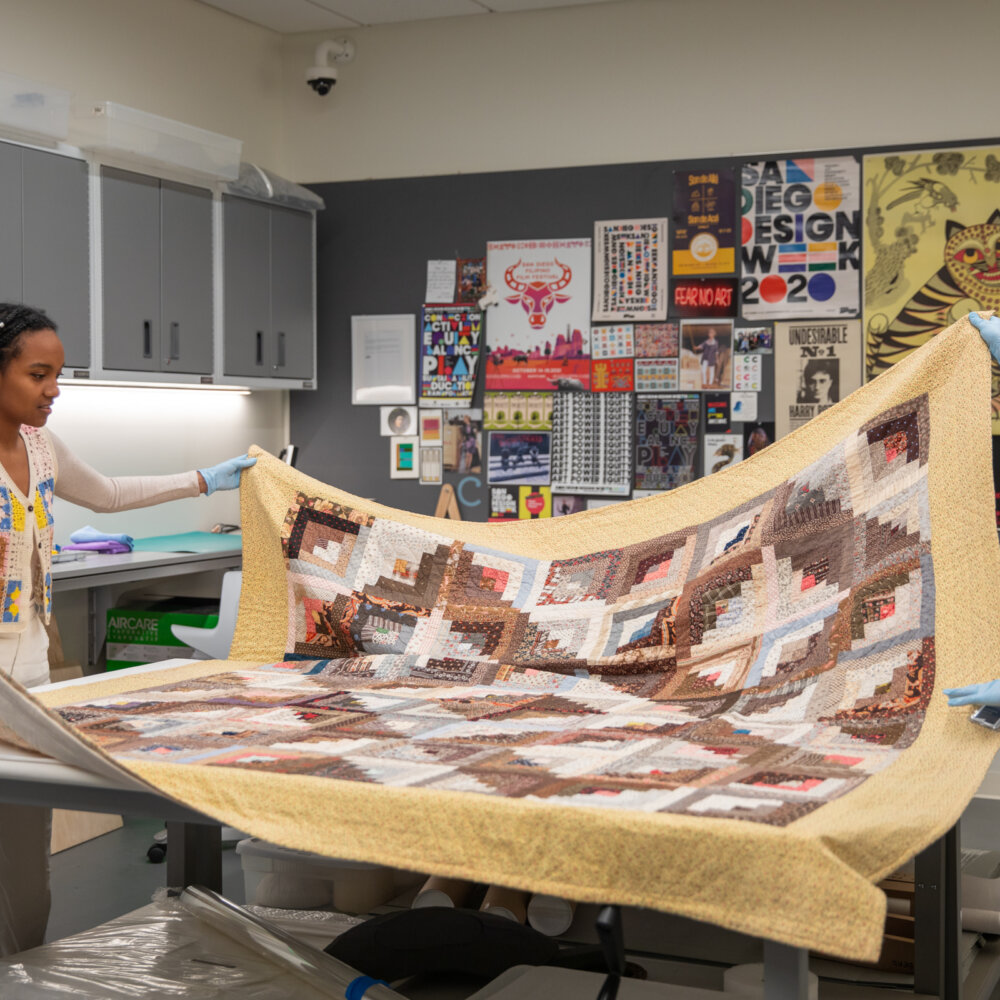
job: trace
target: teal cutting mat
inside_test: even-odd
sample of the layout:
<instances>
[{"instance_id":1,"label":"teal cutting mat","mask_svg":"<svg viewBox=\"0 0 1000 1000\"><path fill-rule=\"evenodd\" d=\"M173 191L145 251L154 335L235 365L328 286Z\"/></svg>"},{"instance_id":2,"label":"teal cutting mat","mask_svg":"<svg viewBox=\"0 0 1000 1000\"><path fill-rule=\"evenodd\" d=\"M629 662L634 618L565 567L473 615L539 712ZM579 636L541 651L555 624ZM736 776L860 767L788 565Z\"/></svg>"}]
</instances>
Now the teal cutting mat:
<instances>
[{"instance_id":1,"label":"teal cutting mat","mask_svg":"<svg viewBox=\"0 0 1000 1000\"><path fill-rule=\"evenodd\" d=\"M242 534L221 534L197 531L177 534L135 539L134 551L193 553L208 553L240 550L242 546Z\"/></svg>"}]
</instances>

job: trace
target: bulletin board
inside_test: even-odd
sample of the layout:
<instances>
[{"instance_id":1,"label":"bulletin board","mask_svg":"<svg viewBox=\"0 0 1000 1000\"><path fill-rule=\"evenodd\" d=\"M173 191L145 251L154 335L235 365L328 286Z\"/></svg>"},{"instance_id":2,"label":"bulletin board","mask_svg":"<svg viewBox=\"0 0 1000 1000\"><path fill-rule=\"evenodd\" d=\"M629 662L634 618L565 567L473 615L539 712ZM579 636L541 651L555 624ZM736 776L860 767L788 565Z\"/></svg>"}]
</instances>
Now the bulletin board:
<instances>
[{"instance_id":1,"label":"bulletin board","mask_svg":"<svg viewBox=\"0 0 1000 1000\"><path fill-rule=\"evenodd\" d=\"M318 391L291 393L291 440L300 447L299 469L348 491L418 513L433 514L439 490L416 479L389 478L385 438L380 436L377 408L351 405L351 316L421 313L429 261L484 256L488 242L592 237L598 220L669 218L671 296L674 276L740 288L748 242L746 194L740 195L744 166L755 165L761 178L774 162L791 172L782 182L795 185L794 164L829 163L829 183L847 191L866 182L878 198L860 199L856 284L842 273L827 281L822 262L853 250L851 233L812 233L808 256L820 277L801 290L795 280L778 281L780 260L758 268L754 282L743 281L737 327L756 325L800 344L808 335L789 320L810 324L825 295L837 305L839 326L826 350L857 362L871 378L880 359L897 354L912 343L878 312L878 300L904 291L893 270L931 247L926 230L948 225L947 214L966 226L988 222L982 198L1000 211L999 139L982 139L957 142L659 162L319 184L311 186L327 203L317 219ZM735 184L732 256L695 231L685 232L673 211L696 198L699 178L707 171ZM777 423L779 436L809 414L797 407L792 379L808 379L822 391L823 371L779 372L780 386L775 381L775 353L758 353L752 371L735 371L758 387L756 422ZM443 481L454 485L464 519L487 520L490 497L485 453L481 473L443 471ZM708 421L722 401L702 390L696 470L711 471L726 446L705 452L719 443ZM703 278L706 255L736 262L730 278ZM783 295L804 295L811 301L795 314L781 308L775 285ZM691 318L686 344L698 349L707 333ZM740 329L721 337L723 352L737 349ZM974 203L966 188L976 194L975 218L961 218L961 205ZM480 371L472 406L483 407L484 377ZM865 214L878 199L887 225ZM918 315L925 327L943 317ZM681 321L671 299L669 321ZM1000 236L1000 213L989 221ZM732 415L734 433L741 430L737 413ZM963 308L955 292L950 307ZM835 323L828 309L822 322ZM652 366L642 377L657 378ZM950 279L962 287L963 274Z\"/></svg>"}]
</instances>

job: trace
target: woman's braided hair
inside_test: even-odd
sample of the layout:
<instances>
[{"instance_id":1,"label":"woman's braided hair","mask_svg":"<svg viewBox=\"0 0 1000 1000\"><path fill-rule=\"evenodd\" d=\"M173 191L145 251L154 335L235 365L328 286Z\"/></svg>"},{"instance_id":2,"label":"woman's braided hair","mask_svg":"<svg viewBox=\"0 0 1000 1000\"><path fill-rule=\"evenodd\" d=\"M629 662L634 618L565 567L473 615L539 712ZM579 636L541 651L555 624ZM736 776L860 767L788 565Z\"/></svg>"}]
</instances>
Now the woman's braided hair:
<instances>
[{"instance_id":1,"label":"woman's braided hair","mask_svg":"<svg viewBox=\"0 0 1000 1000\"><path fill-rule=\"evenodd\" d=\"M23 334L46 329L56 330L56 324L45 314L39 310L20 304L0 303L0 371L4 370L8 365L20 352L20 340Z\"/></svg>"}]
</instances>

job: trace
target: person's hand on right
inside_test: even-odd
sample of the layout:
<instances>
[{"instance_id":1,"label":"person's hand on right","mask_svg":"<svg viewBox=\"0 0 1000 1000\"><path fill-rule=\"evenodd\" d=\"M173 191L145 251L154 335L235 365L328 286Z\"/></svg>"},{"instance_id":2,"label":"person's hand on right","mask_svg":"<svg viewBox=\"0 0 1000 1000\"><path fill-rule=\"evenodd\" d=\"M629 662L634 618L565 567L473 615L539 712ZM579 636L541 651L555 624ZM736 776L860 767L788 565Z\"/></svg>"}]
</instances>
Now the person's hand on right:
<instances>
[{"instance_id":1,"label":"person's hand on right","mask_svg":"<svg viewBox=\"0 0 1000 1000\"><path fill-rule=\"evenodd\" d=\"M1000 707L1000 680L992 680L992 681L944 690L949 706L974 705L989 705Z\"/></svg>"},{"instance_id":2,"label":"person's hand on right","mask_svg":"<svg viewBox=\"0 0 1000 1000\"><path fill-rule=\"evenodd\" d=\"M995 361L1000 365L1000 316L995 314L987 319L983 319L978 312L970 312L968 317L970 322L980 333Z\"/></svg>"}]
</instances>

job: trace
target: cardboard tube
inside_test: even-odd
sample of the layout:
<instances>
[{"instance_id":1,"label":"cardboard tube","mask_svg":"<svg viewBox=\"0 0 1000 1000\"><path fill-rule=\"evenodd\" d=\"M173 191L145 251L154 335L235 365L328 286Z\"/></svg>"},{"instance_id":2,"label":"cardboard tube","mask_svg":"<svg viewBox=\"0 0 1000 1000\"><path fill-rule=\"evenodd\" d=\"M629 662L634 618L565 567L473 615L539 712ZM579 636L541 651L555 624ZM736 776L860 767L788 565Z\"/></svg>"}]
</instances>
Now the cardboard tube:
<instances>
[{"instance_id":1,"label":"cardboard tube","mask_svg":"<svg viewBox=\"0 0 1000 1000\"><path fill-rule=\"evenodd\" d=\"M574 902L550 895L540 894L534 894L529 901L527 908L527 920L531 927L549 936L556 936L566 932L572 923L576 906Z\"/></svg>"},{"instance_id":2,"label":"cardboard tube","mask_svg":"<svg viewBox=\"0 0 1000 1000\"><path fill-rule=\"evenodd\" d=\"M529 893L495 885L491 885L487 891L480 909L510 919L519 923L525 923L527 916L527 905Z\"/></svg>"},{"instance_id":3,"label":"cardboard tube","mask_svg":"<svg viewBox=\"0 0 1000 1000\"><path fill-rule=\"evenodd\" d=\"M416 908L436 906L459 907L463 905L471 894L474 883L463 880L431 876L426 881L411 904L411 908Z\"/></svg>"}]
</instances>

